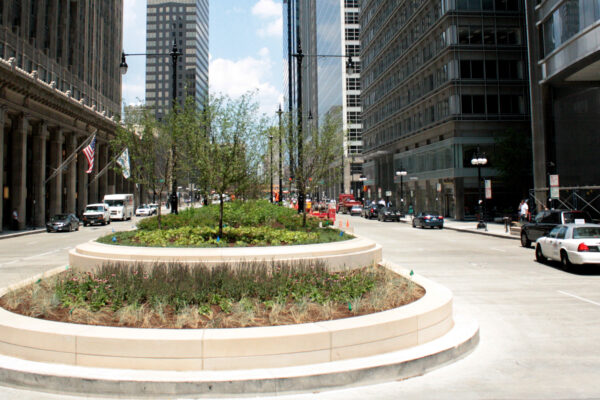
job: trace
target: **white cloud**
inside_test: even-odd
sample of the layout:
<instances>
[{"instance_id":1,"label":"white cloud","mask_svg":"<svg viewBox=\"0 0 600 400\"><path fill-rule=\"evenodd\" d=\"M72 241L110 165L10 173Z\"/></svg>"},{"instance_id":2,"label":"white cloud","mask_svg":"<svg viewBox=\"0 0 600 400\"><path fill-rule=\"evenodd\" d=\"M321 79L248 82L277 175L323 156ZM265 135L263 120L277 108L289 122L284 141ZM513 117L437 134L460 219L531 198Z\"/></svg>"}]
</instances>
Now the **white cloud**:
<instances>
[{"instance_id":1,"label":"white cloud","mask_svg":"<svg viewBox=\"0 0 600 400\"><path fill-rule=\"evenodd\" d=\"M268 81L272 74L272 64L270 58L270 54L267 48L263 48L259 52L257 57L247 57L236 61L222 58L211 59L209 67L211 93L221 93L236 98L244 94L249 91L258 91L256 99L260 107L260 112L272 116L282 98L282 93Z\"/></svg>"},{"instance_id":2,"label":"white cloud","mask_svg":"<svg viewBox=\"0 0 600 400\"><path fill-rule=\"evenodd\" d=\"M283 32L283 24L282 7L280 3L277 3L273 0L260 0L252 7L252 14L265 21L261 28L258 29L257 33L259 37L281 37Z\"/></svg>"},{"instance_id":3,"label":"white cloud","mask_svg":"<svg viewBox=\"0 0 600 400\"><path fill-rule=\"evenodd\" d=\"M282 8L280 3L277 3L273 0L259 0L252 9L253 14L263 18L280 17L282 14Z\"/></svg>"},{"instance_id":4,"label":"white cloud","mask_svg":"<svg viewBox=\"0 0 600 400\"><path fill-rule=\"evenodd\" d=\"M125 51L134 52L143 52L145 48L146 28L146 0L126 0L124 3L123 17L124 37L124 41L129 48Z\"/></svg>"}]
</instances>

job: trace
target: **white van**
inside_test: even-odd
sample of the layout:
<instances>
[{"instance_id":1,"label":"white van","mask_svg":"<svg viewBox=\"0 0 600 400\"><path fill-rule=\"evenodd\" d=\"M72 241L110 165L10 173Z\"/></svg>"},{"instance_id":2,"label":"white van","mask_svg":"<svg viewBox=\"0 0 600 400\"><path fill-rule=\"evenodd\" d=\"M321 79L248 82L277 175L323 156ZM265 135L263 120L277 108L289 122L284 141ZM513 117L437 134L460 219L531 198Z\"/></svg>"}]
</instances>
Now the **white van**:
<instances>
[{"instance_id":1,"label":"white van","mask_svg":"<svg viewBox=\"0 0 600 400\"><path fill-rule=\"evenodd\" d=\"M82 218L84 226L95 224L101 224L103 225L110 224L110 211L108 205L104 203L96 203L87 205Z\"/></svg>"},{"instance_id":2,"label":"white van","mask_svg":"<svg viewBox=\"0 0 600 400\"><path fill-rule=\"evenodd\" d=\"M134 201L133 194L112 194L108 195L105 195L103 201L105 203L109 206L110 212L110 216L111 220L119 219L120 220L130 220L134 213Z\"/></svg>"}]
</instances>

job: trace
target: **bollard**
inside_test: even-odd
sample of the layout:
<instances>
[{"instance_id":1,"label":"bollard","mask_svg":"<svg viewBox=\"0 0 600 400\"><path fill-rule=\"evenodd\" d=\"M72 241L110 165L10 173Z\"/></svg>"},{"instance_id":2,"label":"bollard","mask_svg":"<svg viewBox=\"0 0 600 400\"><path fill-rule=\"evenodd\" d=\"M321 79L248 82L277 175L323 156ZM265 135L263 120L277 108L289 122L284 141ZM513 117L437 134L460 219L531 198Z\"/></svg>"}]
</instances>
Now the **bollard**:
<instances>
[{"instance_id":1,"label":"bollard","mask_svg":"<svg viewBox=\"0 0 600 400\"><path fill-rule=\"evenodd\" d=\"M510 231L510 227L509 229L510 223L510 217L505 217L503 218L505 227L505 233L509 233Z\"/></svg>"}]
</instances>

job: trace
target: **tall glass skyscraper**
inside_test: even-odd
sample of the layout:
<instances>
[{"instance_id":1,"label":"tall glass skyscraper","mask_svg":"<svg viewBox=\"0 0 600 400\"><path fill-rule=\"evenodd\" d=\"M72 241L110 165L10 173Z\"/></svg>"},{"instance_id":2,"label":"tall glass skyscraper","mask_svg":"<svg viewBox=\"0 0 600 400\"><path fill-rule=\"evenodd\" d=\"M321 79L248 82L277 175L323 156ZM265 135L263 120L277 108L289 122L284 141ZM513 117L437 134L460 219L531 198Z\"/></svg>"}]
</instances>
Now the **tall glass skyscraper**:
<instances>
[{"instance_id":1,"label":"tall glass skyscraper","mask_svg":"<svg viewBox=\"0 0 600 400\"><path fill-rule=\"evenodd\" d=\"M147 7L147 40L146 50L148 54L156 54L147 57L146 70L146 105L155 109L157 118L162 118L172 106L172 60L169 55L175 43L182 54L177 63L177 97L179 104L183 105L184 99L188 96L194 97L198 104L202 104L208 97L208 38L209 11L208 0L148 0Z\"/></svg>"},{"instance_id":2,"label":"tall glass skyscraper","mask_svg":"<svg viewBox=\"0 0 600 400\"><path fill-rule=\"evenodd\" d=\"M332 161L332 172L325 182L320 184L319 192L325 192L328 197L336 197L341 192L361 196L361 183L359 179L362 172L362 149L361 126L359 39L359 7L358 0L315 0L304 1L284 0L284 42L284 55L288 56L288 67L284 73L287 92L285 97L287 109L291 114L295 114L298 100L297 91L297 60L293 55L298 53L298 45L300 41L304 56L302 75L302 87L303 131L309 137L318 130L320 121L328 114L340 119L340 133L343 137L343 144L339 151L339 158ZM346 66L347 56L351 56L357 69L349 75ZM341 167L341 174L333 171Z\"/></svg>"}]
</instances>

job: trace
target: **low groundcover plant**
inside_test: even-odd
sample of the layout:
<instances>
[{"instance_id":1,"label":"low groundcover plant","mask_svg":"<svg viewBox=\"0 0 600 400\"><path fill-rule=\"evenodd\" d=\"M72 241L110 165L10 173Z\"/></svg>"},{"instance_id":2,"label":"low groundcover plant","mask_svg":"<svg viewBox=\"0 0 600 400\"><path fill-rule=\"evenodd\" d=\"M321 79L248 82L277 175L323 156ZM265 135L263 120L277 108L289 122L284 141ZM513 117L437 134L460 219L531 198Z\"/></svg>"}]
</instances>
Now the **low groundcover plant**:
<instances>
[{"instance_id":1,"label":"low groundcover plant","mask_svg":"<svg viewBox=\"0 0 600 400\"><path fill-rule=\"evenodd\" d=\"M216 247L239 246L270 246L332 242L348 239L352 237L337 230L322 228L323 223L316 218L309 218L303 227L302 218L295 210L275 205L262 200L260 201L238 201L224 204L224 226L222 235L218 235L218 207L213 205L200 208L189 208L176 215L171 214L163 216L162 229L158 229L157 217L145 218L139 222L135 231L113 233L98 239L99 243L135 246L168 247Z\"/></svg>"}]
</instances>

